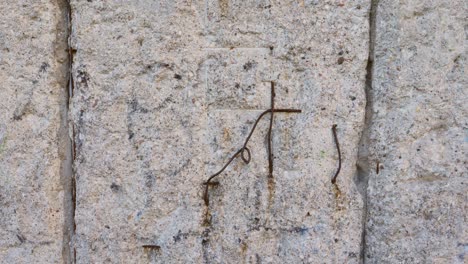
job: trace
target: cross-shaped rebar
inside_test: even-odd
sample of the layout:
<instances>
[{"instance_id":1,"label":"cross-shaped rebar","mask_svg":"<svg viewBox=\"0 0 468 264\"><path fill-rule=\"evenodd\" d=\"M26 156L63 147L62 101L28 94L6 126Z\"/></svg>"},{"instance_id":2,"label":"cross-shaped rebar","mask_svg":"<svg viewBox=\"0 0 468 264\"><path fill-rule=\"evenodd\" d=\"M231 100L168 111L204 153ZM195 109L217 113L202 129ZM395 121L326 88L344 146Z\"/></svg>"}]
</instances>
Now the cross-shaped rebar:
<instances>
[{"instance_id":1,"label":"cross-shaped rebar","mask_svg":"<svg viewBox=\"0 0 468 264\"><path fill-rule=\"evenodd\" d=\"M209 193L208 195L210 185L218 185L210 181L223 172L236 157L240 154L242 160L247 164L251 161L251 154L249 149L247 145L253 133L262 117L269 113L270 113L270 121L269 128L267 136L268 146L269 177L273 177L273 165L272 142L272 129L273 123L274 113L301 113L302 111L298 109L275 109L274 105L275 91L275 83L271 81L271 105L270 109L264 111L260 115L255 122L251 131L250 132L243 145L229 160L220 170L211 176L209 178L204 184L206 185L205 189L204 198L205 205L208 206L209 204Z\"/></svg>"}]
</instances>

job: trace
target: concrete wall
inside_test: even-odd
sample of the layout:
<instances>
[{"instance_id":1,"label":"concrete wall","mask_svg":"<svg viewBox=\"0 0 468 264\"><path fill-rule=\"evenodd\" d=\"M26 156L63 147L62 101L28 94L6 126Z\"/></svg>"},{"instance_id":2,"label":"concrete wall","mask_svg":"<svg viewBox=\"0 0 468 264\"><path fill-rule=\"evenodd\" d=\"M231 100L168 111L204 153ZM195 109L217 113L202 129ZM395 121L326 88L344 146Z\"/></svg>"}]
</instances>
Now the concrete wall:
<instances>
[{"instance_id":1,"label":"concrete wall","mask_svg":"<svg viewBox=\"0 0 468 264\"><path fill-rule=\"evenodd\" d=\"M468 194L466 154L468 146L466 63L466 3L460 1L333 0L329 1L218 0L126 1L110 0L32 1L0 2L0 80L0 263L465 263L468 244L466 227ZM206 181L224 166L243 145L260 114L270 109L274 85L274 109L298 109L302 112L267 112L259 122L248 143L251 159L247 165L239 155L206 187Z\"/></svg>"}]
</instances>

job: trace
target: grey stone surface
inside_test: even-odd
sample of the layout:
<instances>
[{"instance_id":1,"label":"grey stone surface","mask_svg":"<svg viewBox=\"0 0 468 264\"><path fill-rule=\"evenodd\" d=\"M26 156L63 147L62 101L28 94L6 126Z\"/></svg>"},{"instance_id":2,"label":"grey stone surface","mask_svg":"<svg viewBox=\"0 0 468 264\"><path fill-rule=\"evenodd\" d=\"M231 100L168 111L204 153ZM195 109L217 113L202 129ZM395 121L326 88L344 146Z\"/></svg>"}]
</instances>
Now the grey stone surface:
<instances>
[{"instance_id":1,"label":"grey stone surface","mask_svg":"<svg viewBox=\"0 0 468 264\"><path fill-rule=\"evenodd\" d=\"M353 179L356 172L357 146L364 123L366 62L368 55L368 1L343 2L295 1L180 1L72 1L74 28L72 45L76 52L73 65L75 88L71 115L76 131L77 158L74 164L77 178L76 243L77 263L237 263L241 262L292 263L359 263L363 201ZM210 188L210 206L206 209L203 199L203 182L221 167L241 145L257 116L270 106L270 80L276 83L277 108L302 108L302 114L276 114L273 132L275 161L274 179L268 179L268 164L265 139L269 118L261 121L249 145L253 160L247 166L237 159L218 179L220 186ZM331 130L332 124L337 124L343 156L343 167L336 186L330 182L339 164Z\"/></svg>"},{"instance_id":2,"label":"grey stone surface","mask_svg":"<svg viewBox=\"0 0 468 264\"><path fill-rule=\"evenodd\" d=\"M109 0L33 1L0 1L0 263L467 263L467 158L468 144L466 62L466 1L420 0L293 1L251 0L141 0L129 1ZM243 144L257 117L270 107L271 82L276 86L275 107L301 109L302 113L275 113L273 127L274 178L268 178L268 141L269 113L262 119L249 142L252 161L246 165L238 156L209 188L209 206L204 203L205 181L222 167ZM331 128L336 123L343 164L335 185L331 181L338 167L338 155Z\"/></svg>"},{"instance_id":3,"label":"grey stone surface","mask_svg":"<svg viewBox=\"0 0 468 264\"><path fill-rule=\"evenodd\" d=\"M67 69L67 40L65 22L66 14L64 6L55 1L0 1L0 183L0 263L64 263L69 259L68 226L69 213L68 209L70 193L70 157L67 152L69 142L66 111L67 107L66 79Z\"/></svg>"},{"instance_id":4,"label":"grey stone surface","mask_svg":"<svg viewBox=\"0 0 468 264\"><path fill-rule=\"evenodd\" d=\"M405 1L379 0L375 26L375 40L372 87L369 92L368 125L362 149L362 174L369 174L365 255L366 263L466 263L468 246L467 221L467 195L468 191L467 172L468 128L467 120L466 43L466 1Z\"/></svg>"}]
</instances>

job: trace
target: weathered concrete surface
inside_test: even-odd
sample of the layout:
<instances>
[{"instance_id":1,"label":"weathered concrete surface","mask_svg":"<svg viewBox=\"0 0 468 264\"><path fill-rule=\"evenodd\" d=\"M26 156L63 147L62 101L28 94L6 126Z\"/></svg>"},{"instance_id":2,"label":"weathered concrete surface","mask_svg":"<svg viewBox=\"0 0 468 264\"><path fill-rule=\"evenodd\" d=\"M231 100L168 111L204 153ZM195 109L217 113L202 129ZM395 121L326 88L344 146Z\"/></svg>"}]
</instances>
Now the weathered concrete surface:
<instances>
[{"instance_id":1,"label":"weathered concrete surface","mask_svg":"<svg viewBox=\"0 0 468 264\"><path fill-rule=\"evenodd\" d=\"M369 1L185 1L114 1L72 1L74 33L72 45L75 50L73 73L75 86L71 116L75 127L76 158L74 166L77 179L76 246L78 263L237 263L241 262L300 263L359 263L363 201L354 181L358 144L364 123L366 62L368 57L368 19ZM203 202L203 183L240 147L257 116L270 105L270 80L276 83L277 107L303 109L301 114L276 114L273 134L275 161L274 180L268 180L268 164L265 138L269 118L262 120L249 144L253 160L248 166L237 160L217 179L221 185L210 189L210 205L207 209ZM343 157L343 165L336 187L330 181L338 166L337 155L331 131L332 124L337 124Z\"/></svg>"},{"instance_id":2,"label":"weathered concrete surface","mask_svg":"<svg viewBox=\"0 0 468 264\"><path fill-rule=\"evenodd\" d=\"M368 127L361 151L363 161L361 165L361 179L369 175L365 255L366 263L466 263L468 258L467 208L468 192L467 172L468 130L467 118L466 43L466 1L407 1L379 0L375 28L375 46L373 60L372 86L369 92ZM375 171L380 164L379 172Z\"/></svg>"},{"instance_id":3,"label":"weathered concrete surface","mask_svg":"<svg viewBox=\"0 0 468 264\"><path fill-rule=\"evenodd\" d=\"M69 218L68 206L70 171L66 163L70 164L68 144L69 140L66 125L67 94L65 89L66 85L67 60L66 23L66 14L64 6L54 1L0 1L0 181L0 263L64 263L69 259L67 222Z\"/></svg>"},{"instance_id":4,"label":"weathered concrete surface","mask_svg":"<svg viewBox=\"0 0 468 264\"><path fill-rule=\"evenodd\" d=\"M412 263L465 263L468 246L466 224L468 216L467 158L468 144L466 62L466 5L464 1L421 0L293 1L175 0L97 1L71 0L72 26L71 46L67 47L67 1L21 1L0 1L0 263ZM238 158L214 180L220 184L209 188L209 207L203 202L204 182L240 148L259 114L270 107L270 82L276 83L276 108L300 108L303 113L276 113L273 124L274 178L268 178L267 133L270 115L261 120L248 145L253 158L249 165ZM330 182L339 164L331 127L337 123L343 163L336 185ZM73 76L73 96L69 107L67 97L67 77ZM73 202L72 173L76 176L76 213ZM67 49L72 48L73 62L67 58Z\"/></svg>"}]
</instances>

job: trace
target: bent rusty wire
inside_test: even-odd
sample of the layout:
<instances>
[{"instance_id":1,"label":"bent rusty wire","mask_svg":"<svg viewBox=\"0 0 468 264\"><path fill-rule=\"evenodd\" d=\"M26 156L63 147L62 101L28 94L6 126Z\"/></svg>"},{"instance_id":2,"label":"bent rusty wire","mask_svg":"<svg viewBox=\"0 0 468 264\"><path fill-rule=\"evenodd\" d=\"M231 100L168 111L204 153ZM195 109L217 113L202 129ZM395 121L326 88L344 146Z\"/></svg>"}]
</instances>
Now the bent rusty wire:
<instances>
[{"instance_id":1,"label":"bent rusty wire","mask_svg":"<svg viewBox=\"0 0 468 264\"><path fill-rule=\"evenodd\" d=\"M272 81L271 86L271 111L269 127L268 134L268 150L269 170L269 177L271 178L273 177L272 172L273 174L273 164L272 145L272 129L274 114L274 101L275 95L274 84Z\"/></svg>"},{"instance_id":2,"label":"bent rusty wire","mask_svg":"<svg viewBox=\"0 0 468 264\"><path fill-rule=\"evenodd\" d=\"M271 113L270 117L270 121L268 133L268 145L269 173L269 177L273 177L273 166L272 143L272 136L273 114L276 113L301 113L302 111L298 109L274 109L274 103L275 91L273 82L271 82L271 108L262 112L255 122L250 132L243 145L229 160L220 170L211 176L209 178L204 184L206 185L204 195L204 201L206 206L210 205L209 204L209 185L212 185L211 180L223 172L236 157L240 154L243 161L247 164L249 164L251 160L251 153L247 145L257 126L259 122L266 114Z\"/></svg>"},{"instance_id":3,"label":"bent rusty wire","mask_svg":"<svg viewBox=\"0 0 468 264\"><path fill-rule=\"evenodd\" d=\"M332 127L332 130L336 147L338 154L338 159L339 161L338 168L334 176L331 181L333 185L334 184L336 183L336 179L339 173L340 173L342 160L340 148L339 142L337 137L337 133L336 130L337 126L335 123Z\"/></svg>"}]
</instances>

